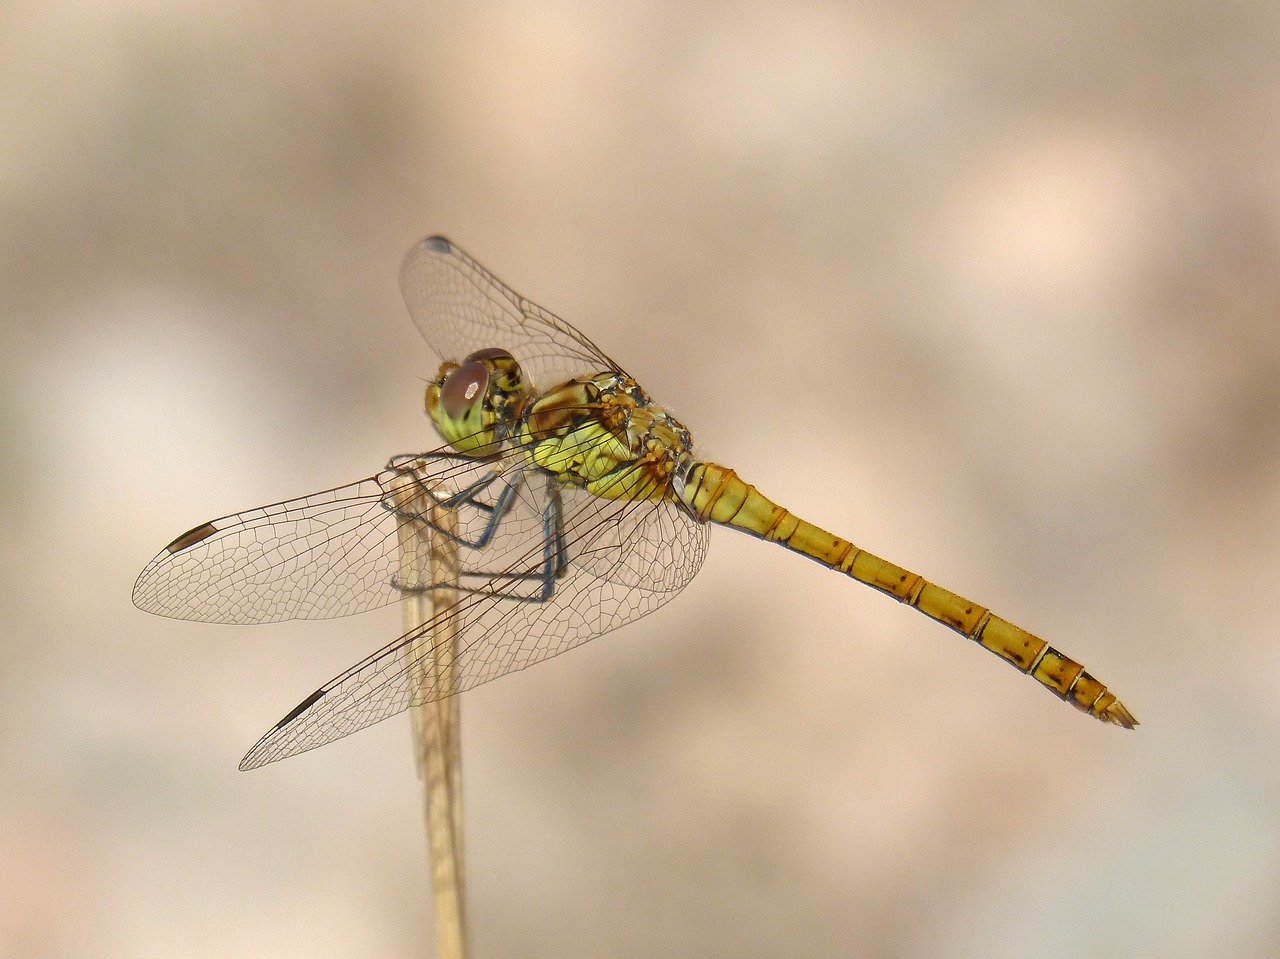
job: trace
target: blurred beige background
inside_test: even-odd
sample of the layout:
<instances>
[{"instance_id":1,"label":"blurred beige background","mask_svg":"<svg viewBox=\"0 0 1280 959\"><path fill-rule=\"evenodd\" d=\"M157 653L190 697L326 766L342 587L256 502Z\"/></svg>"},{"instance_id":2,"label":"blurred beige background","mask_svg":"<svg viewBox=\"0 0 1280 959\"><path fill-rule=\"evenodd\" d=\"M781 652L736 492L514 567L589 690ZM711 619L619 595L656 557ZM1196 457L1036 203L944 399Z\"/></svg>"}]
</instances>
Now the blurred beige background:
<instances>
[{"instance_id":1,"label":"blurred beige background","mask_svg":"<svg viewBox=\"0 0 1280 959\"><path fill-rule=\"evenodd\" d=\"M235 771L240 755L302 696L395 633L394 609L338 622L237 629L160 621L130 606L132 579L155 550L198 521L369 475L392 454L435 446L419 395L436 362L412 329L395 284L400 257L422 234L446 232L517 289L581 326L694 429L704 449L798 512L1047 636L1114 688L1144 724L1135 734L1089 722L989 655L884 598L765 544L717 530L704 573L661 613L564 657L468 693L463 704L471 933L476 957L1270 957L1280 954L1280 651L1274 611L1280 576L1280 7L1272 2L1089 3L553 2L214 4L49 2L0 10L0 482L5 504L0 576L0 955L16 957L419 957L434 950L418 792L403 718L253 775Z\"/></svg>"}]
</instances>

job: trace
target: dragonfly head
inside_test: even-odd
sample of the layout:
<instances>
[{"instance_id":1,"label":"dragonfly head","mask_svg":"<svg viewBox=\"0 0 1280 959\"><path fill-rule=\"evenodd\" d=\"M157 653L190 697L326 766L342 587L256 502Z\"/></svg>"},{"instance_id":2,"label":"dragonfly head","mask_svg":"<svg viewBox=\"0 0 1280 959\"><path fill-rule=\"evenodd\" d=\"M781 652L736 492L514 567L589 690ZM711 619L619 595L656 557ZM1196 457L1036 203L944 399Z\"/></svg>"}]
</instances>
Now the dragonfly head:
<instances>
[{"instance_id":1,"label":"dragonfly head","mask_svg":"<svg viewBox=\"0 0 1280 959\"><path fill-rule=\"evenodd\" d=\"M425 400L426 409L443 439L461 454L479 457L494 455L518 418L522 407L531 390L517 361L508 351L494 348L473 352L460 363L446 362L442 364L435 379L427 386Z\"/></svg>"}]
</instances>

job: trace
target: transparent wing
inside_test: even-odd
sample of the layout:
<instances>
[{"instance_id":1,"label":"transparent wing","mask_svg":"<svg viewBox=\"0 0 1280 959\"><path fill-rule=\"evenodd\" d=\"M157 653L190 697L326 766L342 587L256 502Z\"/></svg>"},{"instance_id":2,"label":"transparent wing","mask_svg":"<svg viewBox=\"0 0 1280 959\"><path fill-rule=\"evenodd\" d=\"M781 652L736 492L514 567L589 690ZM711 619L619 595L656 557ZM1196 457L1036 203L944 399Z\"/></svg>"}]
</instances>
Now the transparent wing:
<instances>
[{"instance_id":1,"label":"transparent wing","mask_svg":"<svg viewBox=\"0 0 1280 959\"><path fill-rule=\"evenodd\" d=\"M549 487L538 497L523 489L501 528L518 534L510 542L494 541L495 556L463 549L464 585L466 568L484 571L483 581L448 607L438 610L430 622L392 642L311 694L263 737L243 759L241 769L253 768L317 747L451 691L459 692L558 654L649 613L665 604L694 577L705 557L710 531L670 502L606 500L572 489L553 490ZM424 662L438 656L430 642L447 624L457 637L452 660L451 690L421 685ZM541 602L530 599L530 584L539 581L555 554L556 528L545 523L551 497L561 496L563 540L568 562L556 571L550 597ZM535 527L544 533L532 538L526 534ZM497 555L505 557L499 566L490 565Z\"/></svg>"},{"instance_id":2,"label":"transparent wing","mask_svg":"<svg viewBox=\"0 0 1280 959\"><path fill-rule=\"evenodd\" d=\"M339 617L383 606L403 597L395 577L400 564L395 505L389 494L407 476L421 488L450 490L473 485L476 475L475 462L436 451L419 457L398 457L382 473L341 487L215 519L178 536L145 566L134 585L133 602L145 611L178 619L227 624L246 624ZM464 531L484 528L491 520L484 507L484 489L472 500L455 504Z\"/></svg>"},{"instance_id":3,"label":"transparent wing","mask_svg":"<svg viewBox=\"0 0 1280 959\"><path fill-rule=\"evenodd\" d=\"M136 581L132 601L145 611L184 620L238 624L335 617L365 611L399 599L391 579L397 566L396 519L384 506L384 488L376 475L341 487L215 519L179 536L147 564Z\"/></svg>"},{"instance_id":4,"label":"transparent wing","mask_svg":"<svg viewBox=\"0 0 1280 959\"><path fill-rule=\"evenodd\" d=\"M412 318L426 341L442 360L460 361L464 356L483 348L500 347L511 352L535 383L545 388L578 375L622 370L620 366L570 324L514 292L446 238L435 235L417 244L407 255L400 272L401 290Z\"/></svg>"}]
</instances>

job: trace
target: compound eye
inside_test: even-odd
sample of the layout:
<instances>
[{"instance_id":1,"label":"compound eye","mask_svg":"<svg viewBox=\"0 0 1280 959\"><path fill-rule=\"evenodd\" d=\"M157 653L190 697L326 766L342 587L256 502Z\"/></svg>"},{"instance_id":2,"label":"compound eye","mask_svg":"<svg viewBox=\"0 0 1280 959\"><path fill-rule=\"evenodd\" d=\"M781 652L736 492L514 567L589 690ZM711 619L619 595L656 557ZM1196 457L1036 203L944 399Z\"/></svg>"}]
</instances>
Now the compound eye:
<instances>
[{"instance_id":1,"label":"compound eye","mask_svg":"<svg viewBox=\"0 0 1280 959\"><path fill-rule=\"evenodd\" d=\"M440 390L440 403L446 416L454 420L462 419L486 396L489 383L489 372L482 362L470 358L445 377Z\"/></svg>"}]
</instances>

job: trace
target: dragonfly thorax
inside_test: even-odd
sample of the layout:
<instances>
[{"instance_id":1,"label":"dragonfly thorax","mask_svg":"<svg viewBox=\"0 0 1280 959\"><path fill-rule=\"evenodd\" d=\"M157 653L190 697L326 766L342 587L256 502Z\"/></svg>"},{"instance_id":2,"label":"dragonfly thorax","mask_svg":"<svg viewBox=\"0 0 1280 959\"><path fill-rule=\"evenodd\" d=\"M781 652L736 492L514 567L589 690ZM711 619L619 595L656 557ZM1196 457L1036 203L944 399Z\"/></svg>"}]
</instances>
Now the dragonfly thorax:
<instances>
[{"instance_id":1,"label":"dragonfly thorax","mask_svg":"<svg viewBox=\"0 0 1280 959\"><path fill-rule=\"evenodd\" d=\"M531 390L517 361L509 352L497 348L478 351L466 356L462 363L446 362L441 365L436 377L427 387L425 398L426 410L444 440L460 453L471 456L484 457L496 454L502 442L510 433Z\"/></svg>"},{"instance_id":2,"label":"dragonfly thorax","mask_svg":"<svg viewBox=\"0 0 1280 959\"><path fill-rule=\"evenodd\" d=\"M581 487L598 496L615 499L663 499L669 495L672 475L681 461L690 456L692 441L688 430L665 409L655 404L634 380L620 372L609 372L570 380L542 394L528 404L515 438L530 464L569 485Z\"/></svg>"}]
</instances>

